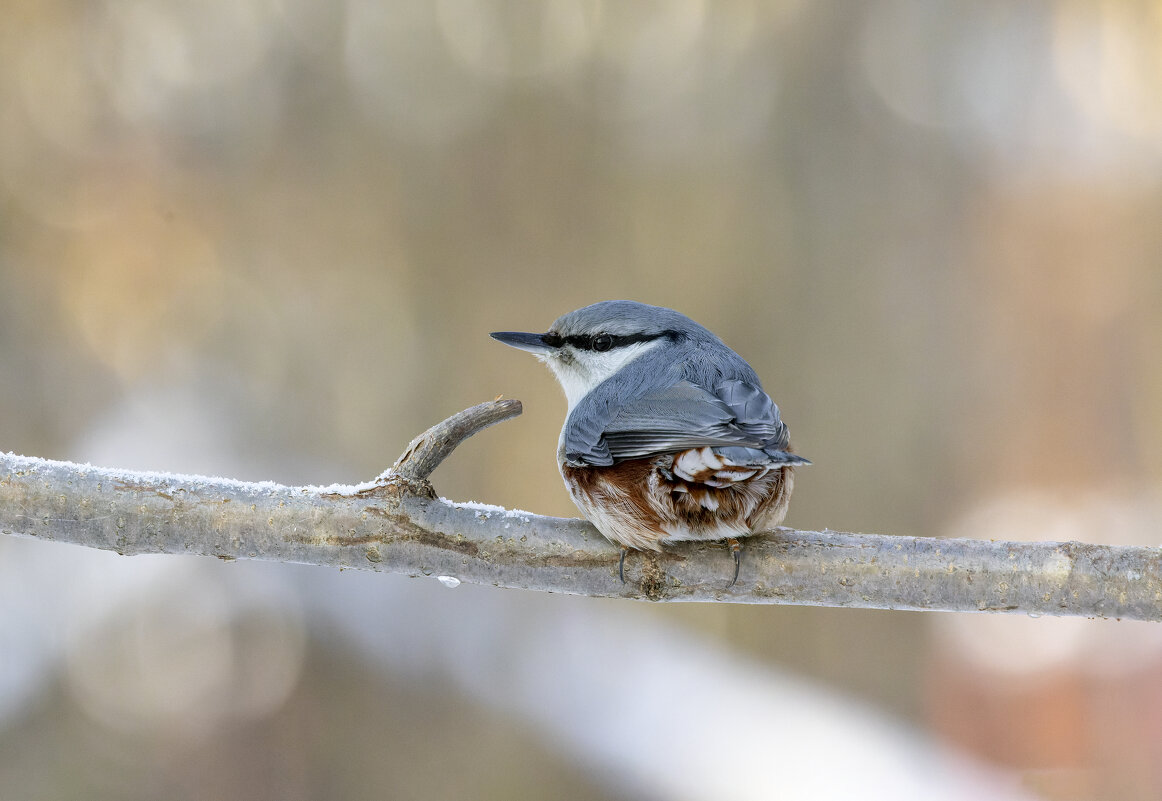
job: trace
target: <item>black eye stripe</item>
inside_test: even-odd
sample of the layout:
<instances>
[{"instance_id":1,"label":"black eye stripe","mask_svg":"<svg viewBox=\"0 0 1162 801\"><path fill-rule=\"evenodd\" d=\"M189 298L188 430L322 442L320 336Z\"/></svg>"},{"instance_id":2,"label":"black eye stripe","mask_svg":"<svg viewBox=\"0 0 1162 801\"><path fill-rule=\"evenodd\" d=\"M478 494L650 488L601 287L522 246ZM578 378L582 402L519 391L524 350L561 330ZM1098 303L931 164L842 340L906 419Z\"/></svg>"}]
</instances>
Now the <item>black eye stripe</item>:
<instances>
[{"instance_id":1,"label":"black eye stripe","mask_svg":"<svg viewBox=\"0 0 1162 801\"><path fill-rule=\"evenodd\" d=\"M664 337L673 340L680 338L681 334L673 330L667 330L654 334L642 334L619 335L601 334L593 336L579 335L572 335L565 337L553 332L543 335L543 342L551 347L559 347L567 343L578 350L603 350L593 346L598 337L607 338L612 342L604 351L639 343L653 341Z\"/></svg>"}]
</instances>

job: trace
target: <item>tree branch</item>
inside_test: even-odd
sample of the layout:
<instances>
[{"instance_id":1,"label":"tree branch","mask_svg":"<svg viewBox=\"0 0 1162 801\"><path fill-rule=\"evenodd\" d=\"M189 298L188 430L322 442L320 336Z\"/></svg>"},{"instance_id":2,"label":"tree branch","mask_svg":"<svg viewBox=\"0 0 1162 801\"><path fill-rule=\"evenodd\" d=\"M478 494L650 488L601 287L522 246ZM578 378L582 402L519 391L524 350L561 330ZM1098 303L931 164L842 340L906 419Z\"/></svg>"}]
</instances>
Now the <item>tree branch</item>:
<instances>
[{"instance_id":1,"label":"tree branch","mask_svg":"<svg viewBox=\"0 0 1162 801\"><path fill-rule=\"evenodd\" d=\"M460 504L437 498L426 477L461 441L487 426L521 414L520 401L495 401L460 412L414 440L392 469L364 486L300 487L171 474L133 472L0 454L0 532L112 550L122 554L181 553L326 565L564 593L668 601L719 601L919 610L984 611L1162 620L1162 549L1077 543L1007 542L849 534L781 529L747 538L739 583L726 590L733 566L729 549L718 543L680 543L659 554L630 554L624 584L617 579L618 550L585 521L547 517L478 504Z\"/></svg>"}]
</instances>

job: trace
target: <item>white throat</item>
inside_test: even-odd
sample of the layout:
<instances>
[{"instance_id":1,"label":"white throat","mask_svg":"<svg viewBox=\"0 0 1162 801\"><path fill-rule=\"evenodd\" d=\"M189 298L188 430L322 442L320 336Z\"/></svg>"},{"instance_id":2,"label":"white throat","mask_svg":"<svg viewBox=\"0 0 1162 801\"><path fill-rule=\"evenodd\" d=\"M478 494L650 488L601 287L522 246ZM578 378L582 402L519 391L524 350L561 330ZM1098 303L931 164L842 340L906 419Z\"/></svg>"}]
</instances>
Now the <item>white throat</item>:
<instances>
[{"instance_id":1,"label":"white throat","mask_svg":"<svg viewBox=\"0 0 1162 801\"><path fill-rule=\"evenodd\" d=\"M612 376L626 364L662 343L663 339L637 343L603 353L591 351L579 353L577 358L567 361L552 357L545 359L563 388L567 399L569 413L594 388Z\"/></svg>"}]
</instances>

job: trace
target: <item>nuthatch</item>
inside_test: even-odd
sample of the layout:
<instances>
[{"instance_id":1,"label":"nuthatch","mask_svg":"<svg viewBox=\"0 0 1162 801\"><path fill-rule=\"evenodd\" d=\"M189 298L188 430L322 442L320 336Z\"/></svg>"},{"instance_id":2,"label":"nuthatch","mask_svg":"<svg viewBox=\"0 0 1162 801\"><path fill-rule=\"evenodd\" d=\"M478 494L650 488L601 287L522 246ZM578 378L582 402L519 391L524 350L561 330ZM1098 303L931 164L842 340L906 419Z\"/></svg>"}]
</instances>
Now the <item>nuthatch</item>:
<instances>
[{"instance_id":1,"label":"nuthatch","mask_svg":"<svg viewBox=\"0 0 1162 801\"><path fill-rule=\"evenodd\" d=\"M568 491L584 515L606 537L623 547L618 571L623 580L626 549L659 551L664 543L687 540L728 540L735 559L733 586L739 574L739 537L776 526L785 516L793 485L793 466L811 463L791 451L787 428L752 368L710 331L674 310L623 300L596 303L561 316L546 333L497 332L490 335L498 341L532 353L551 368L567 395L568 411L558 444L557 460Z\"/></svg>"}]
</instances>

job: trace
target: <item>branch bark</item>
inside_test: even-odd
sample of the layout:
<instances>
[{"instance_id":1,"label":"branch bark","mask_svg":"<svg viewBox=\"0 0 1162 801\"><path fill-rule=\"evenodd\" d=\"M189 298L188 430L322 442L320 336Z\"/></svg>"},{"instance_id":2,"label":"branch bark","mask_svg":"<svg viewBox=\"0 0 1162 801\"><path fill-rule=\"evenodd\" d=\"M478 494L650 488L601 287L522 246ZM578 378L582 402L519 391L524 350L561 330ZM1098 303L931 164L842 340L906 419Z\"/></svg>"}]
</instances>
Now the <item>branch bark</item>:
<instances>
[{"instance_id":1,"label":"branch bark","mask_svg":"<svg viewBox=\"0 0 1162 801\"><path fill-rule=\"evenodd\" d=\"M112 550L122 554L180 553L325 565L582 595L666 601L715 601L917 610L972 611L1162 620L1162 550L1151 547L1042 542L1007 542L802 531L782 528L745 539L742 571L735 587L725 589L733 568L729 549L718 543L681 543L659 554L631 554L626 561L626 584L618 581L618 550L585 521L547 517L478 504L458 504L437 497L427 477L460 442L487 426L521 414L520 401L495 401L464 410L415 439L394 466L372 482L359 486L296 487L173 474L133 472L0 454L0 532Z\"/></svg>"}]
</instances>

